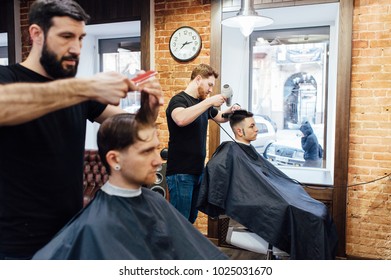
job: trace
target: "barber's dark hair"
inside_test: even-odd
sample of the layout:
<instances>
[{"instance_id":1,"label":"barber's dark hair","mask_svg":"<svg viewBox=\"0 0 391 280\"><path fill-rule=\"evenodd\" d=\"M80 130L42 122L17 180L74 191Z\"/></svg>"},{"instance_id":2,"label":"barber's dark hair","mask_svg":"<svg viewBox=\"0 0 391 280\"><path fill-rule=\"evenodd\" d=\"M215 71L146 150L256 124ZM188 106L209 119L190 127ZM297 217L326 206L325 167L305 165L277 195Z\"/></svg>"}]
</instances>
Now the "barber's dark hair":
<instances>
[{"instance_id":1,"label":"barber's dark hair","mask_svg":"<svg viewBox=\"0 0 391 280\"><path fill-rule=\"evenodd\" d=\"M215 76L213 77L218 78L219 74L210 66L206 64L200 64L194 68L191 74L191 80L192 80L199 75L203 78L206 79L210 77L211 76Z\"/></svg>"},{"instance_id":2,"label":"barber's dark hair","mask_svg":"<svg viewBox=\"0 0 391 280\"><path fill-rule=\"evenodd\" d=\"M83 21L87 23L90 18L89 16L78 3L72 0L36 0L31 6L29 13L29 25L36 24L41 27L45 34L49 30L53 23L51 18L58 16L67 16L75 20L79 21Z\"/></svg>"},{"instance_id":3,"label":"barber's dark hair","mask_svg":"<svg viewBox=\"0 0 391 280\"><path fill-rule=\"evenodd\" d=\"M229 120L231 128L232 128L237 124L241 122L246 118L253 117L253 113L245 110L236 110L229 116Z\"/></svg>"}]
</instances>

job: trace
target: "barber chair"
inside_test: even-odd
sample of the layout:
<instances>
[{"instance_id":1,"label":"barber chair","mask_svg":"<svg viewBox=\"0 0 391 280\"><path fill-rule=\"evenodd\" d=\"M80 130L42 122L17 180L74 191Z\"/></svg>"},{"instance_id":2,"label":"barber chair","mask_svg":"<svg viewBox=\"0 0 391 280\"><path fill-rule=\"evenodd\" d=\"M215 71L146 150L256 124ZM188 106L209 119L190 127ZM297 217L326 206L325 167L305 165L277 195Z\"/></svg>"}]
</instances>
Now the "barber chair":
<instances>
[{"instance_id":1,"label":"barber chair","mask_svg":"<svg viewBox=\"0 0 391 280\"><path fill-rule=\"evenodd\" d=\"M227 231L226 242L231 245L235 246L239 248L258 253L266 255L266 259L269 260L284 258L289 257L289 254L275 247L274 247L258 235L250 231L244 227L239 227L229 226Z\"/></svg>"}]
</instances>

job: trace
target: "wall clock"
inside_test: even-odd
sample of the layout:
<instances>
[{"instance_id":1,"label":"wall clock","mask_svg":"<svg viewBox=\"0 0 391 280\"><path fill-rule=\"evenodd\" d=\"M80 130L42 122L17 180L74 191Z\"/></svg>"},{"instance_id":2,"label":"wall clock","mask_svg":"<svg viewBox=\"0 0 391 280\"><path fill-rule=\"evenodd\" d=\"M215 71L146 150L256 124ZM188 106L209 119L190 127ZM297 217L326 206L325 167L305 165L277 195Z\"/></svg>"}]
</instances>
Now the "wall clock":
<instances>
[{"instance_id":1,"label":"wall clock","mask_svg":"<svg viewBox=\"0 0 391 280\"><path fill-rule=\"evenodd\" d=\"M198 32L194 28L187 26L182 26L173 32L170 38L169 43L169 49L171 54L176 60L181 61L189 61L195 58L199 53L201 49L202 41L200 36Z\"/></svg>"}]
</instances>

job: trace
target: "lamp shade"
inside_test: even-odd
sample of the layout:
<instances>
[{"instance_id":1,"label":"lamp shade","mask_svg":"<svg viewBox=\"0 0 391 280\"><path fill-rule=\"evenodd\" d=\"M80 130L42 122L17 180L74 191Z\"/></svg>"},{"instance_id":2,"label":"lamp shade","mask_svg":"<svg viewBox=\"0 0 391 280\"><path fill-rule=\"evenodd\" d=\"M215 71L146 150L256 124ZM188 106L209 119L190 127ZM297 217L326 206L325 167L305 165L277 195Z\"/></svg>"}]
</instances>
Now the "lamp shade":
<instances>
[{"instance_id":1,"label":"lamp shade","mask_svg":"<svg viewBox=\"0 0 391 280\"><path fill-rule=\"evenodd\" d=\"M241 0L241 8L237 15L223 20L222 24L228 27L239 28L244 36L246 37L250 35L256 27L261 27L269 25L273 23L273 19L268 17L260 16L258 14L254 9L253 4L253 0Z\"/></svg>"}]
</instances>

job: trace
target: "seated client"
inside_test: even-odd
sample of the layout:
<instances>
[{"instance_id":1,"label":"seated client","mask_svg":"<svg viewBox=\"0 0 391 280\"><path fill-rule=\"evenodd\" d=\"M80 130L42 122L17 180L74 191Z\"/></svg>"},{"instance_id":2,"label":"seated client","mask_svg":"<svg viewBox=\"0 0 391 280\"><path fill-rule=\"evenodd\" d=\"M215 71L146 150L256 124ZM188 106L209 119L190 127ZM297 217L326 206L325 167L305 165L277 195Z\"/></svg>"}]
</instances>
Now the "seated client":
<instances>
[{"instance_id":1,"label":"seated client","mask_svg":"<svg viewBox=\"0 0 391 280\"><path fill-rule=\"evenodd\" d=\"M258 130L254 121L253 114L244 110L239 110L230 115L230 124L235 136L235 141L228 141L221 144L207 164L197 203L198 209L210 216L215 217L225 214L261 237L272 245L288 253L291 259L335 259L337 240L336 228L325 205L309 196L300 183L290 178L255 151L250 142L256 139Z\"/></svg>"},{"instance_id":2,"label":"seated client","mask_svg":"<svg viewBox=\"0 0 391 280\"><path fill-rule=\"evenodd\" d=\"M33 259L144 259L228 259L223 253L205 237L159 194L141 186L145 184L152 184L155 180L157 169L162 163L158 150L159 142L155 125L140 108L138 115L124 114L116 115L103 122L98 132L98 145L101 158L109 173L109 180L97 193L94 199L79 213L43 248L36 253Z\"/></svg>"}]
</instances>

